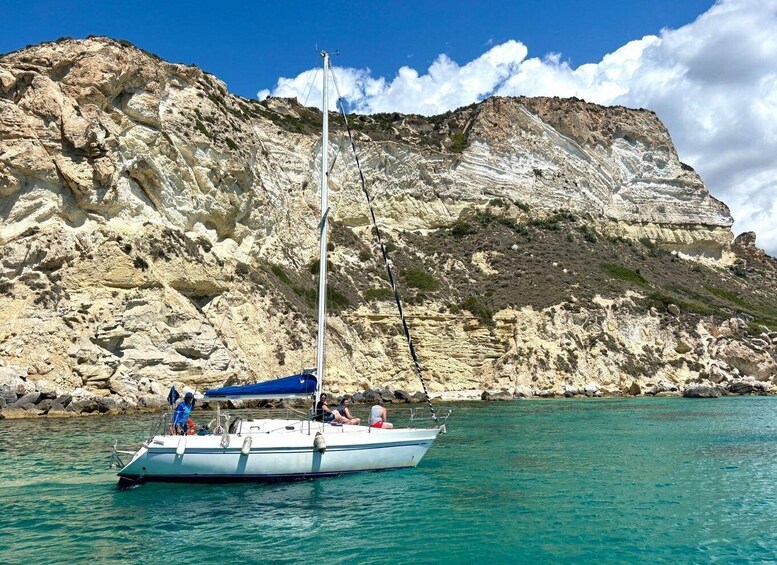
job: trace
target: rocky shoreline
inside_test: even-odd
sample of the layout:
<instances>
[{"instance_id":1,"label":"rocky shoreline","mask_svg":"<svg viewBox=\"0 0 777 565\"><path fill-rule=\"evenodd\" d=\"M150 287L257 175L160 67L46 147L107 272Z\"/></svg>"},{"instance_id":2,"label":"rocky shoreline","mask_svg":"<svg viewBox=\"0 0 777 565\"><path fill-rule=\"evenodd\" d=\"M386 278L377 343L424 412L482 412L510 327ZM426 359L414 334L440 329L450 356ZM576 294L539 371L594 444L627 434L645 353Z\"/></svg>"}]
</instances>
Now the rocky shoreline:
<instances>
[{"instance_id":1,"label":"rocky shoreline","mask_svg":"<svg viewBox=\"0 0 777 565\"><path fill-rule=\"evenodd\" d=\"M166 393L158 392L161 385L149 382L147 391L139 396L136 403L130 403L126 399L109 396L97 396L83 389L77 389L70 393L59 394L56 390L39 385L18 376L9 378L0 376L0 419L18 419L48 417L74 417L157 412L167 404ZM682 388L665 380L642 389L635 381L627 390L607 390L592 382L584 387L566 386L562 394L555 390L544 390L532 391L527 387L513 391L480 391L475 389L432 393L432 402L491 401L506 401L530 399L646 397L659 397L714 398L722 396L777 395L777 388L768 383L747 378L725 384L703 383L691 383ZM379 398L385 403L397 404L424 403L428 397L422 392L409 393L403 390L384 388L357 392L351 395L354 404L372 404ZM276 408L288 405L280 401L248 401L234 403L230 401L226 404L230 409L241 408ZM290 405L300 408L307 406L307 401L299 401ZM210 409L209 403L200 401L199 409Z\"/></svg>"}]
</instances>

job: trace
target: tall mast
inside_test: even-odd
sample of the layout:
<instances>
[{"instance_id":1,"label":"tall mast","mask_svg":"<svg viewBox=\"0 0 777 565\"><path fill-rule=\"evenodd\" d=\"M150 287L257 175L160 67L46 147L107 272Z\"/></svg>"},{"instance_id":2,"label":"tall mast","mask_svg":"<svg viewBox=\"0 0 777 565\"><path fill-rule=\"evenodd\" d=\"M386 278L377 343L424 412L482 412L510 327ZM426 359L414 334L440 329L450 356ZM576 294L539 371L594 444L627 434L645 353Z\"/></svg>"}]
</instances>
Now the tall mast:
<instances>
[{"instance_id":1,"label":"tall mast","mask_svg":"<svg viewBox=\"0 0 777 565\"><path fill-rule=\"evenodd\" d=\"M323 99L322 114L323 121L322 136L321 180L320 185L321 203L320 207L321 213L321 219L319 224L320 234L319 269L318 316L317 353L316 366L317 372L316 405L318 404L322 390L325 373L325 343L327 288L327 236L328 214L328 92L329 52L322 51L323 63L323 82L322 95Z\"/></svg>"}]
</instances>

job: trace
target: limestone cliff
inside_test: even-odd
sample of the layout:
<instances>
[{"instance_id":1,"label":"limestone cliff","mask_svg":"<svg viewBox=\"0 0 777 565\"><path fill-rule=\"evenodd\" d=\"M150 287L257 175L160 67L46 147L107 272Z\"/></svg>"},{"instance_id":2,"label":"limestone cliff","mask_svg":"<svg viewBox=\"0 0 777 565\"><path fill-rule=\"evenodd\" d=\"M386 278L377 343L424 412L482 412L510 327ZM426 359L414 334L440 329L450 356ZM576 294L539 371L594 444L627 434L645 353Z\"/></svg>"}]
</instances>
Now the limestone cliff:
<instances>
[{"instance_id":1,"label":"limestone cliff","mask_svg":"<svg viewBox=\"0 0 777 565\"><path fill-rule=\"evenodd\" d=\"M193 389L283 375L314 364L316 239L321 113L285 99L254 101L231 95L220 80L194 67L168 63L131 45L99 37L42 44L0 57L0 403L45 412L63 393L99 410L141 407L158 403L170 384ZM711 197L696 172L679 161L668 133L653 112L549 98L495 98L440 116L350 116L364 169L399 277L417 347L432 391L500 391L530 395L604 389L612 393L684 386L692 381L775 381L775 261L757 250L752 237L732 245L728 207ZM332 278L328 388L336 393L380 386L418 390L372 245L367 213L341 119L331 116ZM34 402L18 403L22 394L37 395Z\"/></svg>"}]
</instances>

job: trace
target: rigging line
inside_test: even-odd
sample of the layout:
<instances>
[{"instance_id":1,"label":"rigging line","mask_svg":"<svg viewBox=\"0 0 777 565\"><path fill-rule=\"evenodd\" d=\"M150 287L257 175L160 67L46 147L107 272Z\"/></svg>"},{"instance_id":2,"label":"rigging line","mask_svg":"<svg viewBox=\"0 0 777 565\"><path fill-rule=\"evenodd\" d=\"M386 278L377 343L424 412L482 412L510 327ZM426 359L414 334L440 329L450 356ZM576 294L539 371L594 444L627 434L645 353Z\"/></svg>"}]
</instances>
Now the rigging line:
<instances>
[{"instance_id":1,"label":"rigging line","mask_svg":"<svg viewBox=\"0 0 777 565\"><path fill-rule=\"evenodd\" d=\"M310 95L312 91L313 84L314 84L318 74L319 70L320 69L316 69L313 75L306 88L306 94L303 102L303 106L307 106L307 102Z\"/></svg>"},{"instance_id":2,"label":"rigging line","mask_svg":"<svg viewBox=\"0 0 777 565\"><path fill-rule=\"evenodd\" d=\"M365 179L356 150L355 144L346 114L344 105L339 98L343 116L352 151L357 167L362 190L367 200L372 222L381 251L391 287L393 291L395 300L404 332L417 375L422 385L432 417L436 423L438 418L433 407L421 369L420 363L415 351L406 319L404 315L399 292L392 271L387 251L383 242L374 211L371 197L367 188Z\"/></svg>"}]
</instances>

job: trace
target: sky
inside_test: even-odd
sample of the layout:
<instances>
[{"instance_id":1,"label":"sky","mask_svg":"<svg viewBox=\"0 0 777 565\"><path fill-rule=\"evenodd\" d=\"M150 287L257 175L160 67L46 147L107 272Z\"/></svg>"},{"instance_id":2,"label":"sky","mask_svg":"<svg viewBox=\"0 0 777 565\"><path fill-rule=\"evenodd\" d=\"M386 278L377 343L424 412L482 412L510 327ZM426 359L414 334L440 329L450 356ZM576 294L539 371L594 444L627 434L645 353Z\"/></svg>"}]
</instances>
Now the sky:
<instances>
[{"instance_id":1,"label":"sky","mask_svg":"<svg viewBox=\"0 0 777 565\"><path fill-rule=\"evenodd\" d=\"M306 91L311 75L320 64L317 49L334 51L340 89L351 110L363 112L394 111L432 115L497 95L542 95L575 96L596 103L653 109L669 130L682 160L696 168L711 193L731 207L735 232L756 231L758 245L777 257L777 84L777 0L532 0L360 1L355 0L222 2L41 0L16 1L0 0L0 54L58 38L103 35L126 40L169 61L196 65L224 80L231 92L247 97L295 96L312 105L317 98Z\"/></svg>"}]
</instances>

